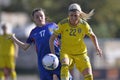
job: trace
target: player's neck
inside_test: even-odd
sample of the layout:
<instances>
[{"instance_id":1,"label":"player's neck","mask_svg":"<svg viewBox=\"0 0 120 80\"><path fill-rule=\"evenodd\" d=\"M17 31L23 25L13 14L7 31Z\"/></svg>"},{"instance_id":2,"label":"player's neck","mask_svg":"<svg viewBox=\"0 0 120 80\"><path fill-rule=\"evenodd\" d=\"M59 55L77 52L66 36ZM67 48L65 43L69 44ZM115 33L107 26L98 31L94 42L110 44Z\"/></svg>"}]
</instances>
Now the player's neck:
<instances>
[{"instance_id":1,"label":"player's neck","mask_svg":"<svg viewBox=\"0 0 120 80\"><path fill-rule=\"evenodd\" d=\"M77 26L79 23L79 21L73 22L69 21L69 24L72 26Z\"/></svg>"},{"instance_id":2,"label":"player's neck","mask_svg":"<svg viewBox=\"0 0 120 80\"><path fill-rule=\"evenodd\" d=\"M38 27L42 27L47 23L42 23L44 24L37 24Z\"/></svg>"}]
</instances>

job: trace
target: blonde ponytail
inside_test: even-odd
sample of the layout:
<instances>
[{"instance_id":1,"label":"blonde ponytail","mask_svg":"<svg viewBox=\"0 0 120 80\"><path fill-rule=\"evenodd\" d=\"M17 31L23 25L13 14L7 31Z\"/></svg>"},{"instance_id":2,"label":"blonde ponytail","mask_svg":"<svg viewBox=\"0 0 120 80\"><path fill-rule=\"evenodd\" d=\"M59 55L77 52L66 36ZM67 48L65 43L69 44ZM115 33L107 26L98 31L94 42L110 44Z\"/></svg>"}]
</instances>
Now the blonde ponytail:
<instances>
[{"instance_id":1,"label":"blonde ponytail","mask_svg":"<svg viewBox=\"0 0 120 80\"><path fill-rule=\"evenodd\" d=\"M92 18L90 17L94 15L94 9L93 9L88 13L86 13L82 11L81 13L80 11L80 18L86 21L89 19L90 19Z\"/></svg>"}]
</instances>

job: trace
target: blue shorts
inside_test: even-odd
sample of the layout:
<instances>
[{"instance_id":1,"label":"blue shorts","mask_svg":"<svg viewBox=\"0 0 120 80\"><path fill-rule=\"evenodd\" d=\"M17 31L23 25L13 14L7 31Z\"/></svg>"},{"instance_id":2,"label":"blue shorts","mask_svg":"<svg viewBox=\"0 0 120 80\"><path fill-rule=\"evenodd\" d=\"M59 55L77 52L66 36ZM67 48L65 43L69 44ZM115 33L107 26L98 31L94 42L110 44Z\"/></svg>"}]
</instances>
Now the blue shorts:
<instances>
[{"instance_id":1,"label":"blue shorts","mask_svg":"<svg viewBox=\"0 0 120 80\"><path fill-rule=\"evenodd\" d=\"M59 79L60 80L60 74L61 64L59 64L59 66L54 70L46 70L43 66L39 66L39 72L40 80L53 80L53 74L56 74Z\"/></svg>"}]
</instances>

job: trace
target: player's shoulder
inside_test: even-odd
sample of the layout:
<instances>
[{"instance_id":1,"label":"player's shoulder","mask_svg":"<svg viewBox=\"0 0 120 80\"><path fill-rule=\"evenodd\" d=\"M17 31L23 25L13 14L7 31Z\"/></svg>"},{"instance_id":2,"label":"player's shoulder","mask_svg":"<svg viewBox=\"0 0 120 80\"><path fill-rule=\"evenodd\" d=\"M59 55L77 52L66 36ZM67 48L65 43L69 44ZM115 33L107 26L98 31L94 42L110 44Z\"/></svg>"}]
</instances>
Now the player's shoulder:
<instances>
[{"instance_id":1,"label":"player's shoulder","mask_svg":"<svg viewBox=\"0 0 120 80\"><path fill-rule=\"evenodd\" d=\"M52 26L56 26L58 25L54 22L50 22L45 25Z\"/></svg>"},{"instance_id":2,"label":"player's shoulder","mask_svg":"<svg viewBox=\"0 0 120 80\"><path fill-rule=\"evenodd\" d=\"M84 25L87 25L88 24L87 21L86 21L82 19L80 19L80 23Z\"/></svg>"},{"instance_id":3,"label":"player's shoulder","mask_svg":"<svg viewBox=\"0 0 120 80\"><path fill-rule=\"evenodd\" d=\"M68 22L68 18L66 18L62 20L58 23L62 25L63 24L69 23Z\"/></svg>"},{"instance_id":4,"label":"player's shoulder","mask_svg":"<svg viewBox=\"0 0 120 80\"><path fill-rule=\"evenodd\" d=\"M5 36L9 36L13 34L12 33L9 33L5 34ZM0 36L3 36L3 34L0 34Z\"/></svg>"},{"instance_id":5,"label":"player's shoulder","mask_svg":"<svg viewBox=\"0 0 120 80\"><path fill-rule=\"evenodd\" d=\"M36 26L32 29L31 28L30 35L31 35L37 32L38 32L39 28L40 27Z\"/></svg>"},{"instance_id":6,"label":"player's shoulder","mask_svg":"<svg viewBox=\"0 0 120 80\"><path fill-rule=\"evenodd\" d=\"M35 27L31 30L31 32L37 30L38 27L37 26Z\"/></svg>"},{"instance_id":7,"label":"player's shoulder","mask_svg":"<svg viewBox=\"0 0 120 80\"><path fill-rule=\"evenodd\" d=\"M54 22L49 22L51 23L47 23L46 26L50 28L57 28L59 26Z\"/></svg>"},{"instance_id":8,"label":"player's shoulder","mask_svg":"<svg viewBox=\"0 0 120 80\"><path fill-rule=\"evenodd\" d=\"M11 36L13 34L10 33L8 34L7 35L7 36Z\"/></svg>"}]
</instances>

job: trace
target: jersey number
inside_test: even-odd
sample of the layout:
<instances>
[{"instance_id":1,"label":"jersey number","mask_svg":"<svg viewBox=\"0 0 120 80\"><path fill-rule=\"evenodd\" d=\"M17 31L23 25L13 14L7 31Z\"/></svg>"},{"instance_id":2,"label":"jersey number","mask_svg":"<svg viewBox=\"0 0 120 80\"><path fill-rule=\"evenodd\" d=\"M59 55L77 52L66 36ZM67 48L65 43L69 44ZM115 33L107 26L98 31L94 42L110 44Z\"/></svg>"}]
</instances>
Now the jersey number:
<instances>
[{"instance_id":1,"label":"jersey number","mask_svg":"<svg viewBox=\"0 0 120 80\"><path fill-rule=\"evenodd\" d=\"M43 30L39 32L41 37L44 37L45 33L45 30Z\"/></svg>"},{"instance_id":2,"label":"jersey number","mask_svg":"<svg viewBox=\"0 0 120 80\"><path fill-rule=\"evenodd\" d=\"M76 36L76 29L70 29L70 34L69 32L70 36Z\"/></svg>"}]
</instances>

